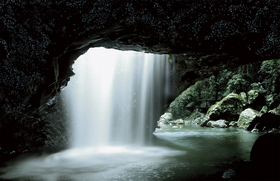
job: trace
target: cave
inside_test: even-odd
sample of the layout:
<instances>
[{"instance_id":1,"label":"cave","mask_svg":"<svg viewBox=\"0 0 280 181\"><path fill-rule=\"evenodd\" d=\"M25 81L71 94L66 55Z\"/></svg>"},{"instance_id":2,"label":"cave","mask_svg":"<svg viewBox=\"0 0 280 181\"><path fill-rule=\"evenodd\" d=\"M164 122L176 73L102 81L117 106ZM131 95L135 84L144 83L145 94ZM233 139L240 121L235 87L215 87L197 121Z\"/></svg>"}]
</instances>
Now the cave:
<instances>
[{"instance_id":1,"label":"cave","mask_svg":"<svg viewBox=\"0 0 280 181\"><path fill-rule=\"evenodd\" d=\"M89 48L100 47L111 48L124 51L131 50L141 52L157 54L168 54L173 59L171 76L174 86L168 98L170 103L185 90L196 82L207 78L221 70L228 69L249 63L264 60L279 59L280 38L280 4L278 0L263 1L259 0L245 1L240 0L224 1L215 0L211 1L180 0L160 1L154 0L146 1L107 1L103 0L89 1L66 0L52 1L39 0L25 1L1 1L0 32L0 99L1 159L5 160L25 152L57 152L67 147L67 123L58 126L61 132L57 131L55 127L49 128L52 133L50 137L42 132L54 115L63 119L63 112L60 108L59 97L55 99L74 74L71 68L77 58L87 52ZM34 127L37 131L33 132Z\"/></svg>"}]
</instances>

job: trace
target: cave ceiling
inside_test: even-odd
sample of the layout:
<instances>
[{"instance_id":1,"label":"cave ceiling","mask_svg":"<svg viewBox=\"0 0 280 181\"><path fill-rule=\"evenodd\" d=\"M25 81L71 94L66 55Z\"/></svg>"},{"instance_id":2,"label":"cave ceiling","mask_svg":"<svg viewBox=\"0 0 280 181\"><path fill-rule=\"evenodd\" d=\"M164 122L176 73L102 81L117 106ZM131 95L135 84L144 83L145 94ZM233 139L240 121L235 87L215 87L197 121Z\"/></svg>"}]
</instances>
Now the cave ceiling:
<instances>
[{"instance_id":1,"label":"cave ceiling","mask_svg":"<svg viewBox=\"0 0 280 181\"><path fill-rule=\"evenodd\" d=\"M10 113L27 112L35 108L41 108L59 92L61 87L65 86L73 74L71 66L76 59L91 47L103 47L124 50L131 50L161 54L171 54L175 59L173 72L179 88L177 94L196 80L209 76L220 70L255 61L279 58L280 38L280 5L279 0L256 1L226 0L187 0L183 1L177 0L151 0L147 1L135 0L118 1L114 0L59 0L55 1L37 0L26 1L22 0L14 1L0 1L0 49L1 53L0 60L0 94L1 114L2 118Z\"/></svg>"}]
</instances>

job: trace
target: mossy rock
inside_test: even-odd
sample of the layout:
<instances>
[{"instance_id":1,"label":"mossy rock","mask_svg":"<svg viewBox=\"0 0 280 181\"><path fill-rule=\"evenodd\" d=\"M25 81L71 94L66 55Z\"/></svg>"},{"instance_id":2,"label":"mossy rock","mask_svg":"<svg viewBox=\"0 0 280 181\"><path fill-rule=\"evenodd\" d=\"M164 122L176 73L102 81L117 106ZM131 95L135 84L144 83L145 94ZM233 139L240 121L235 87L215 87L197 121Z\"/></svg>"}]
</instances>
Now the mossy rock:
<instances>
[{"instance_id":1,"label":"mossy rock","mask_svg":"<svg viewBox=\"0 0 280 181\"><path fill-rule=\"evenodd\" d=\"M260 116L261 117L256 116L250 124L248 128L246 129L249 131L254 130L252 129L257 129L259 131L267 131L280 130L280 115L276 115L272 113L265 113Z\"/></svg>"},{"instance_id":2,"label":"mossy rock","mask_svg":"<svg viewBox=\"0 0 280 181\"><path fill-rule=\"evenodd\" d=\"M269 113L275 114L276 115L280 115L280 103L277 107L269 111Z\"/></svg>"},{"instance_id":3,"label":"mossy rock","mask_svg":"<svg viewBox=\"0 0 280 181\"><path fill-rule=\"evenodd\" d=\"M251 108L254 109L258 111L260 111L265 104L266 106L266 99L262 93L260 92L262 91L256 90L250 90L248 93L248 103Z\"/></svg>"},{"instance_id":4,"label":"mossy rock","mask_svg":"<svg viewBox=\"0 0 280 181\"><path fill-rule=\"evenodd\" d=\"M230 127L237 127L237 121L231 121L229 124Z\"/></svg>"},{"instance_id":5,"label":"mossy rock","mask_svg":"<svg viewBox=\"0 0 280 181\"><path fill-rule=\"evenodd\" d=\"M197 107L192 113L190 116L186 117L186 119L187 123L194 124L201 124L201 123L205 117L205 114L198 111Z\"/></svg>"},{"instance_id":6,"label":"mossy rock","mask_svg":"<svg viewBox=\"0 0 280 181\"><path fill-rule=\"evenodd\" d=\"M218 120L223 119L229 121L234 121L238 120L239 115L242 111L243 110L243 106L241 97L237 94L233 93L231 93L220 101L213 105L209 108L205 117L209 120Z\"/></svg>"},{"instance_id":7,"label":"mossy rock","mask_svg":"<svg viewBox=\"0 0 280 181\"><path fill-rule=\"evenodd\" d=\"M238 95L240 95L243 105L244 106L246 106L248 102L246 93L244 92L242 92Z\"/></svg>"},{"instance_id":8,"label":"mossy rock","mask_svg":"<svg viewBox=\"0 0 280 181\"><path fill-rule=\"evenodd\" d=\"M172 113L174 119L186 118L187 117L191 115L192 113L196 108L196 102L198 99L198 94L197 87L200 82L195 82L197 83L191 86L179 95L170 105L168 109L168 112Z\"/></svg>"},{"instance_id":9,"label":"mossy rock","mask_svg":"<svg viewBox=\"0 0 280 181\"><path fill-rule=\"evenodd\" d=\"M242 112L241 113L239 118L237 122L238 127L242 129L246 129L250 126L251 122L256 118L254 117L260 117L262 114L259 112L253 109L249 108L246 109Z\"/></svg>"}]
</instances>

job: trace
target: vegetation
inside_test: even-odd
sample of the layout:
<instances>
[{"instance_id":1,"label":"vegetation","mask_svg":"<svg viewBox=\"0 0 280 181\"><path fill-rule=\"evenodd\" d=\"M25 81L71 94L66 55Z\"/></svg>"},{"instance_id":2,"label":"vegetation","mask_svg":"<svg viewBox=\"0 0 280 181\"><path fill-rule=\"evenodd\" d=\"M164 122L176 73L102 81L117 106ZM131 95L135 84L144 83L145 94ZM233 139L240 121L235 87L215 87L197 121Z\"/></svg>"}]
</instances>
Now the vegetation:
<instances>
[{"instance_id":1,"label":"vegetation","mask_svg":"<svg viewBox=\"0 0 280 181\"><path fill-rule=\"evenodd\" d=\"M198 81L183 92L171 103L166 113L171 113L172 119L165 120L164 124L171 122L175 119L184 119L186 123L200 124L202 126L206 126L209 121L225 120L228 126L237 126L241 128L237 123L242 121L251 126L252 127L251 123L254 118L254 116L246 120L240 119L241 114L244 115L246 114L245 110L249 108L257 112L260 117L264 113L273 115L265 115L260 119L265 119L266 116L271 117L269 120L278 119L272 118L274 115L280 117L280 59L275 60L268 60L260 62L256 62L249 64L240 66L230 70L225 69L202 81ZM267 123L258 130L264 130L263 127L280 129L280 122ZM264 121L258 120L253 120L254 124L259 124ZM161 119L158 123L162 123ZM235 97L238 99L233 99Z\"/></svg>"},{"instance_id":2,"label":"vegetation","mask_svg":"<svg viewBox=\"0 0 280 181\"><path fill-rule=\"evenodd\" d=\"M280 59L275 60L268 60L261 62L256 62L238 67L234 69L230 70L225 69L205 80L200 84L200 88L197 90L201 91L201 98L206 99L213 99L220 100L226 96L230 93L234 93L239 94L243 92L247 93L250 90L257 90L266 96L272 96L276 98L279 94L280 86L279 88L280 82Z\"/></svg>"}]
</instances>

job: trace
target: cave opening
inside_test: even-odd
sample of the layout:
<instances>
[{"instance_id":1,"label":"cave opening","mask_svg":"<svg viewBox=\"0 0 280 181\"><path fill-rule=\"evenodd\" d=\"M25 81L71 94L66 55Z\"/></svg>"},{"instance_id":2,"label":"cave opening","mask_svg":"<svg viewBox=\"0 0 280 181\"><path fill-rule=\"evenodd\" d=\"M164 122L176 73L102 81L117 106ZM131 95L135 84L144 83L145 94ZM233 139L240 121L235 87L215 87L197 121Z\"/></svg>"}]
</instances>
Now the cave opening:
<instances>
[{"instance_id":1,"label":"cave opening","mask_svg":"<svg viewBox=\"0 0 280 181\"><path fill-rule=\"evenodd\" d=\"M109 50L103 48L89 49L89 51L76 60L72 70L77 74L72 77L67 86L62 92L62 99L72 123L72 135L70 148L56 153L31 156L17 161L1 170L3 174L0 179L17 180L33 178L44 181L51 180L57 181L62 180L165 180L178 180L182 179L195 180L202 180L217 174L221 175L224 169L219 166L226 162L231 162L238 159L243 160L249 157L250 150L255 140L261 133L252 134L236 129L211 129L194 125L166 125L154 132L154 125L162 113L159 109L164 103L170 89L168 71L170 67L170 59L165 55L144 54L140 52Z\"/></svg>"},{"instance_id":2,"label":"cave opening","mask_svg":"<svg viewBox=\"0 0 280 181\"><path fill-rule=\"evenodd\" d=\"M141 52L129 51L121 51L113 49L97 48L91 48L76 60L72 70L77 74L70 78L67 86L62 92L65 102L65 108L72 126L71 147L98 146L117 144L143 144L151 138L151 134L154 130L156 122L162 113L162 108L165 104L170 91L169 79L170 63L166 55L147 54Z\"/></svg>"}]
</instances>

